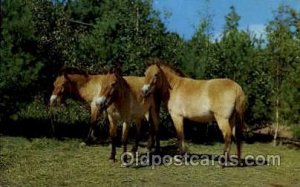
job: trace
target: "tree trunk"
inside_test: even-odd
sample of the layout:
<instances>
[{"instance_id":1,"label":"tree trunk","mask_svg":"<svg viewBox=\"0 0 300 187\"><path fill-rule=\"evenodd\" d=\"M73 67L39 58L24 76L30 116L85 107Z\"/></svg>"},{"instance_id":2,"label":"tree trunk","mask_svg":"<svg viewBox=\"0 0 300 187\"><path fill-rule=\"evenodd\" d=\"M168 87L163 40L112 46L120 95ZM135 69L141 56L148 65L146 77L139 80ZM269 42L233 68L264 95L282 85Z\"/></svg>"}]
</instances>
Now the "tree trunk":
<instances>
[{"instance_id":1,"label":"tree trunk","mask_svg":"<svg viewBox=\"0 0 300 187\"><path fill-rule=\"evenodd\" d=\"M278 131L279 125L279 65L277 61L276 81L276 93L277 91L276 96L276 127L274 135L274 139L273 144L275 147L277 144Z\"/></svg>"}]
</instances>

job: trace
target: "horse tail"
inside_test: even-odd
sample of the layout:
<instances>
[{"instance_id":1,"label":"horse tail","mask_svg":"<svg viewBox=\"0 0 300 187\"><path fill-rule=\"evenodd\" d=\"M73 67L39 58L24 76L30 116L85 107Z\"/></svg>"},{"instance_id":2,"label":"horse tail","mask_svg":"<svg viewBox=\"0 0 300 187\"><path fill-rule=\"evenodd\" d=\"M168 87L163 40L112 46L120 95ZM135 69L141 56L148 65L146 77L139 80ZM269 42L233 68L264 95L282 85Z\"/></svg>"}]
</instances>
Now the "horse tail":
<instances>
[{"instance_id":1,"label":"horse tail","mask_svg":"<svg viewBox=\"0 0 300 187\"><path fill-rule=\"evenodd\" d=\"M239 86L238 86L236 103L235 106L235 130L234 134L236 142L237 150L237 155L239 160L241 156L241 150L243 135L243 131L245 127L244 124L244 116L246 99L245 95L241 87Z\"/></svg>"}]
</instances>

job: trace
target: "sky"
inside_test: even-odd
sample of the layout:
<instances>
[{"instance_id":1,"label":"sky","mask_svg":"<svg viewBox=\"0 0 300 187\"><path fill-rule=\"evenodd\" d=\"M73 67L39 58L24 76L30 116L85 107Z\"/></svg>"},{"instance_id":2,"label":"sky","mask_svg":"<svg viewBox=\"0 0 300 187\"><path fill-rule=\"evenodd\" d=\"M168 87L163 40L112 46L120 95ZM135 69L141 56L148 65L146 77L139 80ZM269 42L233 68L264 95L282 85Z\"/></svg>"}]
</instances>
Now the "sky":
<instances>
[{"instance_id":1,"label":"sky","mask_svg":"<svg viewBox=\"0 0 300 187\"><path fill-rule=\"evenodd\" d=\"M300 0L153 0L153 7L161 12L161 18L166 25L168 31L176 32L185 39L188 40L193 36L200 22L201 19L211 15L212 23L212 29L211 31L214 38L218 38L222 32L225 24L225 17L229 12L232 5L235 7L236 11L241 17L239 24L239 28L244 30L248 29L255 34L260 35L265 33L264 29L268 22L273 19L275 9L276 11L280 4L288 5L300 12ZM163 12L168 12L172 16L166 17Z\"/></svg>"}]
</instances>

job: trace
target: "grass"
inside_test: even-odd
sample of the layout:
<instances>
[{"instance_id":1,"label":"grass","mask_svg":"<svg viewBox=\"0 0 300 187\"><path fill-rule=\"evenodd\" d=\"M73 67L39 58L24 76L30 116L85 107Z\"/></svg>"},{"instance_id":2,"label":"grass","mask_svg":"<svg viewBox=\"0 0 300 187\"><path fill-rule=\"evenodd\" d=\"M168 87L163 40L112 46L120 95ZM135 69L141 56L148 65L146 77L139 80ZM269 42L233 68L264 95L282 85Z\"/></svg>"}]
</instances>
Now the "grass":
<instances>
[{"instance_id":1,"label":"grass","mask_svg":"<svg viewBox=\"0 0 300 187\"><path fill-rule=\"evenodd\" d=\"M113 163L107 160L111 149L109 146L80 146L80 140L69 140L61 141L43 138L30 140L19 137L0 137L0 144L1 148L0 157L0 186L125 186L192 186L300 186L300 151L283 146L274 147L270 144L245 144L243 147L243 155L249 154L258 155L277 154L281 156L281 166L275 166L230 167L222 169L216 164L212 166L157 166L153 169L150 167L133 167L125 168L120 166L120 161ZM198 145L188 143L189 151L193 153L220 154L224 144L206 145ZM139 152L146 152L145 148L141 148ZM117 148L119 156L122 148ZM170 142L163 142L164 146ZM234 147L231 151L235 152Z\"/></svg>"}]
</instances>

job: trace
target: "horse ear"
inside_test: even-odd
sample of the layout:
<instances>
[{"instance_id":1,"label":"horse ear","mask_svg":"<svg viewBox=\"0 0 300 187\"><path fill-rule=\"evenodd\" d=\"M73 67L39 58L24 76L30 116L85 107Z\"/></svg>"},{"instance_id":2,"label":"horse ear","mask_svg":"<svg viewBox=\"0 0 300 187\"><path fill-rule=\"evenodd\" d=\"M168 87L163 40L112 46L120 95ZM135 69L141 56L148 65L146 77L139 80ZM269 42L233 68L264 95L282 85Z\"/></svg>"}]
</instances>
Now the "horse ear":
<instances>
[{"instance_id":1,"label":"horse ear","mask_svg":"<svg viewBox=\"0 0 300 187\"><path fill-rule=\"evenodd\" d=\"M144 63L146 66L147 67L151 66L153 63L152 59L148 59L144 61Z\"/></svg>"},{"instance_id":2,"label":"horse ear","mask_svg":"<svg viewBox=\"0 0 300 187\"><path fill-rule=\"evenodd\" d=\"M69 79L68 74L67 72L64 72L63 75L66 80L70 81L70 77Z\"/></svg>"},{"instance_id":3,"label":"horse ear","mask_svg":"<svg viewBox=\"0 0 300 187\"><path fill-rule=\"evenodd\" d=\"M69 68L65 65L64 65L58 70L58 74L59 76L63 75L66 70L67 69Z\"/></svg>"},{"instance_id":4,"label":"horse ear","mask_svg":"<svg viewBox=\"0 0 300 187\"><path fill-rule=\"evenodd\" d=\"M117 65L113 67L109 70L109 73L114 74L117 76L122 76L122 71L120 66L118 65Z\"/></svg>"},{"instance_id":5,"label":"horse ear","mask_svg":"<svg viewBox=\"0 0 300 187\"><path fill-rule=\"evenodd\" d=\"M150 58L145 61L145 65L148 67L152 65L159 65L160 63L160 59L158 58Z\"/></svg>"}]
</instances>

